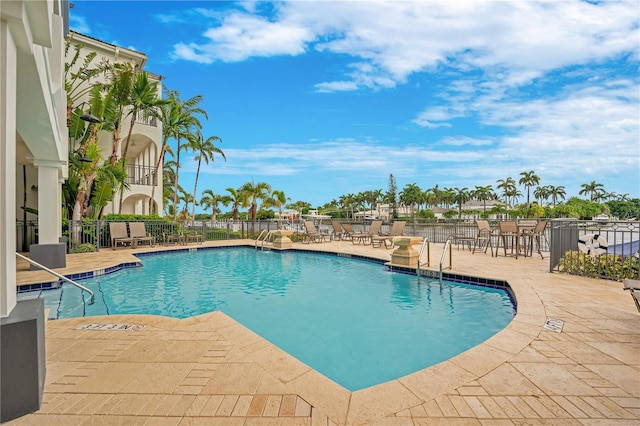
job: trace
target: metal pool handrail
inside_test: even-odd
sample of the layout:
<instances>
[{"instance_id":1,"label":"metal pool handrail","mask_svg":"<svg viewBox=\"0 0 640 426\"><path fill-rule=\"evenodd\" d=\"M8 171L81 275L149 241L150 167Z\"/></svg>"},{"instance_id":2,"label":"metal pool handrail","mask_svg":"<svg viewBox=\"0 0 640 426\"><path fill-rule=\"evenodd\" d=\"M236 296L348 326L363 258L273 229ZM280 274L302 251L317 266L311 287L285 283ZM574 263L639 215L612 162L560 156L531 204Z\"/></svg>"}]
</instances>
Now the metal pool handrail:
<instances>
[{"instance_id":1,"label":"metal pool handrail","mask_svg":"<svg viewBox=\"0 0 640 426\"><path fill-rule=\"evenodd\" d=\"M265 246L265 242L268 243L269 241L269 237L273 237L273 232L275 231L269 230L270 231L264 230L263 229L256 240L255 245L256 251L258 248L258 243L261 243L261 249L264 250ZM264 234L264 239L263 237Z\"/></svg>"},{"instance_id":2,"label":"metal pool handrail","mask_svg":"<svg viewBox=\"0 0 640 426\"><path fill-rule=\"evenodd\" d=\"M430 249L428 237L424 237L419 253L417 262L416 273L417 276L420 276L420 260L422 256L424 250L426 245L427 251L427 266L430 266Z\"/></svg>"},{"instance_id":3,"label":"metal pool handrail","mask_svg":"<svg viewBox=\"0 0 640 426\"><path fill-rule=\"evenodd\" d=\"M18 257L28 262L65 281L79 288L83 291L87 291L90 295L90 299L89 304L94 304L95 300L93 291L82 285L54 271L44 266L37 262L18 253L15 253Z\"/></svg>"},{"instance_id":4,"label":"metal pool handrail","mask_svg":"<svg viewBox=\"0 0 640 426\"><path fill-rule=\"evenodd\" d=\"M442 282L443 274L443 265L446 253L449 252L449 265L447 269L451 269L452 267L452 257L451 244L451 240L449 237L445 243L439 266L440 282Z\"/></svg>"}]
</instances>

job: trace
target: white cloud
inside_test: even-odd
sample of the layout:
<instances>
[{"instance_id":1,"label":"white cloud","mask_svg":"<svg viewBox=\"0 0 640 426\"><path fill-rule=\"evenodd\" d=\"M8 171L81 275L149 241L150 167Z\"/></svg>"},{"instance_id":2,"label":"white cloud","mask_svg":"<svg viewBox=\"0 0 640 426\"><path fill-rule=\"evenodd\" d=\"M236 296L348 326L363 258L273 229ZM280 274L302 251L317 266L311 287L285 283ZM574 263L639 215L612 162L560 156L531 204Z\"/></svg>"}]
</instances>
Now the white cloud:
<instances>
[{"instance_id":1,"label":"white cloud","mask_svg":"<svg viewBox=\"0 0 640 426\"><path fill-rule=\"evenodd\" d=\"M343 90L350 87L390 87L403 82L413 73L446 66L463 71L479 69L491 80L499 79L502 85L513 86L525 84L548 71L570 65L602 60L637 50L639 33L636 1L591 3L583 1L444 1L335 1L328 7L326 2L302 1L274 3L268 15L261 14L263 8L252 5L217 18L203 35L208 40L175 44L175 57L205 63L219 61L241 61L255 56L298 55L311 49L354 57L354 67L345 70L345 81L319 82L318 90Z\"/></svg>"},{"instance_id":2,"label":"white cloud","mask_svg":"<svg viewBox=\"0 0 640 426\"><path fill-rule=\"evenodd\" d=\"M233 12L223 18L220 26L209 28L203 35L209 42L203 44L191 43L179 43L174 46L174 55L179 58L205 63L211 63L217 60L228 62L242 61L254 56L296 55L304 53L308 42L312 41L315 35L303 26L270 21L263 17L241 12Z\"/></svg>"},{"instance_id":3,"label":"white cloud","mask_svg":"<svg viewBox=\"0 0 640 426\"><path fill-rule=\"evenodd\" d=\"M91 34L91 30L85 18L81 16L73 15L73 14L69 16L69 20L70 28L75 31L87 35Z\"/></svg>"},{"instance_id":4,"label":"white cloud","mask_svg":"<svg viewBox=\"0 0 640 426\"><path fill-rule=\"evenodd\" d=\"M451 124L447 123L448 120L464 116L464 109L458 106L453 106L449 107L443 106L437 106L435 107L430 107L418 115L414 122L420 126L429 128L446 127L451 127Z\"/></svg>"},{"instance_id":5,"label":"white cloud","mask_svg":"<svg viewBox=\"0 0 640 426\"><path fill-rule=\"evenodd\" d=\"M449 136L444 138L439 141L443 145L460 147L465 146L471 146L475 147L490 146L495 144L496 142L494 138L485 137L479 138L475 138L463 136Z\"/></svg>"}]
</instances>

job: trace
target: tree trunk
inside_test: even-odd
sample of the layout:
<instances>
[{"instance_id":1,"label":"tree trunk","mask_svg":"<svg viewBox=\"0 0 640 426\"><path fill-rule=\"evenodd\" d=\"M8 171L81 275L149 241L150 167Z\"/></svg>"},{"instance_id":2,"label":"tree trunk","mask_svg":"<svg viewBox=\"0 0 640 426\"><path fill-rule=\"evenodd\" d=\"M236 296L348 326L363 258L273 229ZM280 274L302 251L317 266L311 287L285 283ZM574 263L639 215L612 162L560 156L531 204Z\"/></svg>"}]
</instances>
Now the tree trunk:
<instances>
[{"instance_id":1,"label":"tree trunk","mask_svg":"<svg viewBox=\"0 0 640 426\"><path fill-rule=\"evenodd\" d=\"M175 181L174 186L174 195L173 199L174 209L174 215L173 219L176 220L177 208L178 187L179 183L180 153L180 138L177 138L176 161Z\"/></svg>"},{"instance_id":2,"label":"tree trunk","mask_svg":"<svg viewBox=\"0 0 640 426\"><path fill-rule=\"evenodd\" d=\"M159 170L160 166L164 157L164 155L166 144L162 144L164 145L161 147L158 159L156 163L154 175L155 181L152 187L151 197L149 201L149 215L155 212L154 205L153 207L154 202L155 190L158 185L158 181L159 177L158 178Z\"/></svg>"},{"instance_id":3,"label":"tree trunk","mask_svg":"<svg viewBox=\"0 0 640 426\"><path fill-rule=\"evenodd\" d=\"M196 198L197 186L199 174L199 172L201 164L201 158L198 162L197 170L196 172L194 186L193 200L192 217L192 226L196 225L195 224L195 218Z\"/></svg>"},{"instance_id":4,"label":"tree trunk","mask_svg":"<svg viewBox=\"0 0 640 426\"><path fill-rule=\"evenodd\" d=\"M110 163L112 166L116 163L118 158L117 153L117 152L119 145L120 138L119 137L119 129L115 128L112 134L113 136L112 152L110 158Z\"/></svg>"}]
</instances>

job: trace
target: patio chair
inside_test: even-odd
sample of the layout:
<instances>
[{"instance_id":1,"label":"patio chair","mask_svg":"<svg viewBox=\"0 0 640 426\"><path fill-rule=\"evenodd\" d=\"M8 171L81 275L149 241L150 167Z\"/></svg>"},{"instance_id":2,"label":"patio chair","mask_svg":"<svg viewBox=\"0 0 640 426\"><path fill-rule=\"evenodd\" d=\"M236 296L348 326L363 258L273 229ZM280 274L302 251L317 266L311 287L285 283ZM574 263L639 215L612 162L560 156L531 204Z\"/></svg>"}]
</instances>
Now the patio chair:
<instances>
[{"instance_id":1,"label":"patio chair","mask_svg":"<svg viewBox=\"0 0 640 426\"><path fill-rule=\"evenodd\" d=\"M130 232L130 236L133 240L133 248L137 247L138 243L143 242L149 242L150 247L154 247L156 242L155 237L151 236L147 234L144 222L130 222L129 225Z\"/></svg>"},{"instance_id":2,"label":"patio chair","mask_svg":"<svg viewBox=\"0 0 640 426\"><path fill-rule=\"evenodd\" d=\"M394 237L403 235L403 231L407 221L395 221L388 235L374 235L370 237L371 243L373 247L381 247L384 242L385 248L393 248L394 244Z\"/></svg>"},{"instance_id":3,"label":"patio chair","mask_svg":"<svg viewBox=\"0 0 640 426\"><path fill-rule=\"evenodd\" d=\"M331 234L328 234L319 232L315 226L314 222L310 220L306 220L304 223L306 231L301 234L303 243L315 242L318 243L323 242L327 237L329 242L331 238Z\"/></svg>"},{"instance_id":4,"label":"patio chair","mask_svg":"<svg viewBox=\"0 0 640 426\"><path fill-rule=\"evenodd\" d=\"M365 233L361 233L355 236L352 236L352 244L358 244L363 243L363 245L368 245L371 241L371 237L379 235L380 230L383 222L382 220L376 220L371 223L367 232Z\"/></svg>"},{"instance_id":5,"label":"patio chair","mask_svg":"<svg viewBox=\"0 0 640 426\"><path fill-rule=\"evenodd\" d=\"M491 250L491 254L493 257L493 252L492 239L495 234L490 225L488 220L476 220L477 230L477 234L474 243L474 247L472 253L475 253L476 249L484 247L484 254L490 246Z\"/></svg>"},{"instance_id":6,"label":"patio chair","mask_svg":"<svg viewBox=\"0 0 640 426\"><path fill-rule=\"evenodd\" d=\"M185 242L185 244L189 244L187 243L192 242L199 244L202 244L204 241L203 234L196 231L191 231L183 234Z\"/></svg>"},{"instance_id":7,"label":"patio chair","mask_svg":"<svg viewBox=\"0 0 640 426\"><path fill-rule=\"evenodd\" d=\"M542 253L541 246L541 240L544 239L548 248L549 244L545 231L548 224L548 220L539 220L533 229L525 229L522 231L524 238L528 239L528 248L531 256L533 252L533 246L535 242L537 249L537 253L540 254L541 258L544 258Z\"/></svg>"},{"instance_id":8,"label":"patio chair","mask_svg":"<svg viewBox=\"0 0 640 426\"><path fill-rule=\"evenodd\" d=\"M186 239L184 234L182 233L163 233L163 241L165 246L169 246L169 243L174 243L184 245L186 244Z\"/></svg>"},{"instance_id":9,"label":"patio chair","mask_svg":"<svg viewBox=\"0 0 640 426\"><path fill-rule=\"evenodd\" d=\"M501 241L502 243L505 257L507 255L506 251L508 244L511 248L512 255L515 247L515 257L518 258L518 253L520 233L519 232L517 223L514 221L500 221L498 225L499 225L498 239L498 244L496 250L496 256L497 258L499 250Z\"/></svg>"},{"instance_id":10,"label":"patio chair","mask_svg":"<svg viewBox=\"0 0 640 426\"><path fill-rule=\"evenodd\" d=\"M118 244L125 246L129 245L133 247L134 240L129 235L127 231L127 227L125 222L109 222L109 226L111 242L112 249L115 250Z\"/></svg>"},{"instance_id":11,"label":"patio chair","mask_svg":"<svg viewBox=\"0 0 640 426\"><path fill-rule=\"evenodd\" d=\"M638 312L640 312L640 280L628 279L623 279L623 286L624 290L630 291L630 293L635 303Z\"/></svg>"}]
</instances>

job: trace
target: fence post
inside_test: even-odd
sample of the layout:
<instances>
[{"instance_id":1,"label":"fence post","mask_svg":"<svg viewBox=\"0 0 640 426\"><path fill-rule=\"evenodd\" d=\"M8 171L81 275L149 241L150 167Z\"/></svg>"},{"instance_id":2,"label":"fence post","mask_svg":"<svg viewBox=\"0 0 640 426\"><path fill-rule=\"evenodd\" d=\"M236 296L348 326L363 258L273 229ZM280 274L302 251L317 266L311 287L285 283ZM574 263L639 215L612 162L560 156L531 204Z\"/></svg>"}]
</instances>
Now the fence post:
<instances>
[{"instance_id":1,"label":"fence post","mask_svg":"<svg viewBox=\"0 0 640 426\"><path fill-rule=\"evenodd\" d=\"M95 235L97 244L96 245L96 251L99 251L100 247L100 238L101 222L100 220L96 220L95 225Z\"/></svg>"},{"instance_id":2,"label":"fence post","mask_svg":"<svg viewBox=\"0 0 640 426\"><path fill-rule=\"evenodd\" d=\"M554 268L558 266L560 260L568 250L577 250L578 234L578 223L577 219L570 220L568 219L551 219L550 246L550 257L549 272L553 272Z\"/></svg>"}]
</instances>

